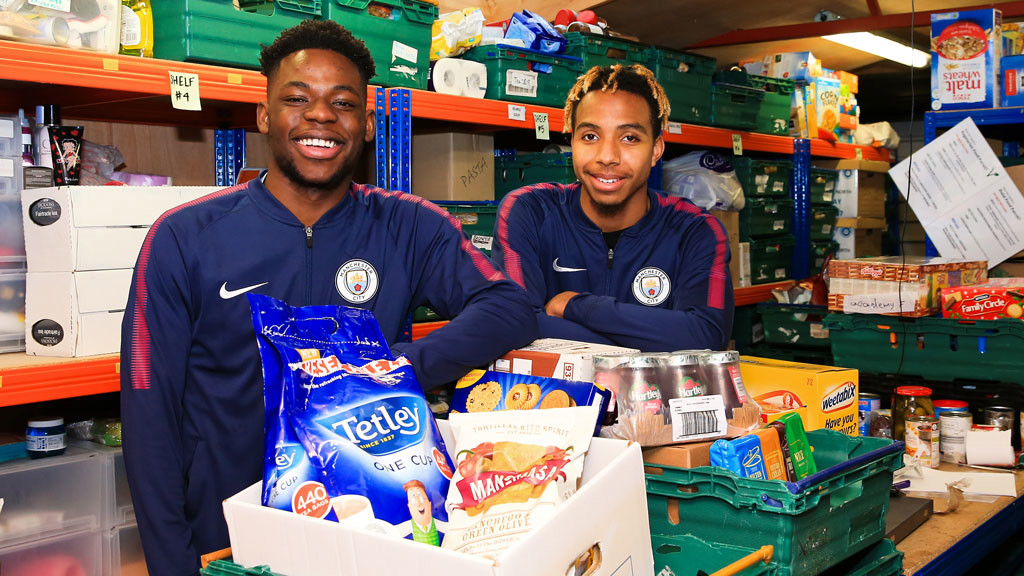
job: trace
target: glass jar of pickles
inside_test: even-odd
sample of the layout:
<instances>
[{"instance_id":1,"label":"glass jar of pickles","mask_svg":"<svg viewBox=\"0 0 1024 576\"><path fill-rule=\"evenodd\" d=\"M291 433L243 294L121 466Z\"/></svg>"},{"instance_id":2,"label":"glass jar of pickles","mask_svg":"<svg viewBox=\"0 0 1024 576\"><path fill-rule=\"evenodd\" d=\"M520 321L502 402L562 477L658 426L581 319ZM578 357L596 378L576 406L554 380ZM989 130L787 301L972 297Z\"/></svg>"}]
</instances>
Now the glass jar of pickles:
<instances>
[{"instance_id":1,"label":"glass jar of pickles","mask_svg":"<svg viewBox=\"0 0 1024 576\"><path fill-rule=\"evenodd\" d=\"M933 391L929 388L920 386L902 386L896 388L896 394L892 405L893 439L904 439L906 418L913 416L934 416L934 408L931 397Z\"/></svg>"}]
</instances>

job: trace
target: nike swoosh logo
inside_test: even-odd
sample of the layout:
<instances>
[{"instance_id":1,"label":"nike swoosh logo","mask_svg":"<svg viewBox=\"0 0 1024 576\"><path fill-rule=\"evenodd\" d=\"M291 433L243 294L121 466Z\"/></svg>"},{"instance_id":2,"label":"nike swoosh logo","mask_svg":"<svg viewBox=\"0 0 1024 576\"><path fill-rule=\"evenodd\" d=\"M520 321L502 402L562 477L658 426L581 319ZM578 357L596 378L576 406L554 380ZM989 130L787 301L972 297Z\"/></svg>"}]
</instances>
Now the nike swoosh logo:
<instances>
[{"instance_id":1,"label":"nike swoosh logo","mask_svg":"<svg viewBox=\"0 0 1024 576\"><path fill-rule=\"evenodd\" d=\"M558 265L558 257L553 262L553 269L557 272L575 272L586 271L586 268L574 268L562 267Z\"/></svg>"},{"instance_id":2,"label":"nike swoosh logo","mask_svg":"<svg viewBox=\"0 0 1024 576\"><path fill-rule=\"evenodd\" d=\"M222 299L227 300L243 294L250 291L265 285L270 282L265 282L234 290L228 290L226 282L221 286L219 294Z\"/></svg>"}]
</instances>

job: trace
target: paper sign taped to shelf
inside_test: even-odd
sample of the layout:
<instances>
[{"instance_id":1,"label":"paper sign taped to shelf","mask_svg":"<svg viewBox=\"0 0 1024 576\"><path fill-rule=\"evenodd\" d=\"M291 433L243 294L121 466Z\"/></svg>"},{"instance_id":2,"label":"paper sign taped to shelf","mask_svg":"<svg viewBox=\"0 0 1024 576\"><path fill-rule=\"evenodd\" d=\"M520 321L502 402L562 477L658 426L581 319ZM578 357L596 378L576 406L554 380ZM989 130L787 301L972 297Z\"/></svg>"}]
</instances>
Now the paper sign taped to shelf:
<instances>
[{"instance_id":1,"label":"paper sign taped to shelf","mask_svg":"<svg viewBox=\"0 0 1024 576\"><path fill-rule=\"evenodd\" d=\"M526 121L526 110L525 106L510 104L508 106L508 119L516 121Z\"/></svg>"},{"instance_id":2,"label":"paper sign taped to shelf","mask_svg":"<svg viewBox=\"0 0 1024 576\"><path fill-rule=\"evenodd\" d=\"M540 140L550 140L548 117L547 113L534 112L533 115L535 126L536 139Z\"/></svg>"},{"instance_id":3,"label":"paper sign taped to shelf","mask_svg":"<svg viewBox=\"0 0 1024 576\"><path fill-rule=\"evenodd\" d=\"M227 73L227 82L231 84L242 85L242 75L233 73Z\"/></svg>"},{"instance_id":4,"label":"paper sign taped to shelf","mask_svg":"<svg viewBox=\"0 0 1024 576\"><path fill-rule=\"evenodd\" d=\"M743 151L742 142L742 138L740 134L735 134L735 132L732 136L733 154L737 156L741 156Z\"/></svg>"},{"instance_id":5,"label":"paper sign taped to shelf","mask_svg":"<svg viewBox=\"0 0 1024 576\"><path fill-rule=\"evenodd\" d=\"M393 41L392 54L392 62L398 59L406 60L413 63L417 63L418 54L418 50L412 47L397 41Z\"/></svg>"},{"instance_id":6,"label":"paper sign taped to shelf","mask_svg":"<svg viewBox=\"0 0 1024 576\"><path fill-rule=\"evenodd\" d=\"M916 295L908 292L901 294L897 292L877 294L863 294L859 295L849 294L843 296L843 312L848 314L853 313L876 314L895 314L905 311L914 311L917 300Z\"/></svg>"},{"instance_id":7,"label":"paper sign taped to shelf","mask_svg":"<svg viewBox=\"0 0 1024 576\"><path fill-rule=\"evenodd\" d=\"M863 159L863 150L859 147L855 149L855 153L856 159L857 160L859 161Z\"/></svg>"},{"instance_id":8,"label":"paper sign taped to shelf","mask_svg":"<svg viewBox=\"0 0 1024 576\"><path fill-rule=\"evenodd\" d=\"M102 58L102 66L104 70L109 71L119 71L119 63L117 59L111 58Z\"/></svg>"},{"instance_id":9,"label":"paper sign taped to shelf","mask_svg":"<svg viewBox=\"0 0 1024 576\"><path fill-rule=\"evenodd\" d=\"M682 134L682 124L677 122L673 122L669 121L667 129L667 132L671 134Z\"/></svg>"},{"instance_id":10,"label":"paper sign taped to shelf","mask_svg":"<svg viewBox=\"0 0 1024 576\"><path fill-rule=\"evenodd\" d=\"M71 0L29 0L28 4L63 12L71 12Z\"/></svg>"},{"instance_id":11,"label":"paper sign taped to shelf","mask_svg":"<svg viewBox=\"0 0 1024 576\"><path fill-rule=\"evenodd\" d=\"M173 108L181 110L196 111L201 111L201 105L199 91L199 79L197 74L169 70L171 103Z\"/></svg>"},{"instance_id":12,"label":"paper sign taped to shelf","mask_svg":"<svg viewBox=\"0 0 1024 576\"><path fill-rule=\"evenodd\" d=\"M942 257L968 260L986 260L990 269L1024 249L1024 198L972 119L967 118L891 169L889 173Z\"/></svg>"}]
</instances>

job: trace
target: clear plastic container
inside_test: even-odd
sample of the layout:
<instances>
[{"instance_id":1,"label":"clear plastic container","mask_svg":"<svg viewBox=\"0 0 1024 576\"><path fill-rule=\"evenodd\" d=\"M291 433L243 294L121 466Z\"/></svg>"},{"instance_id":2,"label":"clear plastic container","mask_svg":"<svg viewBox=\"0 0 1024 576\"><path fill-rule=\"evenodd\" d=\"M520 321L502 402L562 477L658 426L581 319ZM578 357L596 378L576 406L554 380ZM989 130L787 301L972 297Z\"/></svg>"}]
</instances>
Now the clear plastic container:
<instances>
[{"instance_id":1,"label":"clear plastic container","mask_svg":"<svg viewBox=\"0 0 1024 576\"><path fill-rule=\"evenodd\" d=\"M8 156L0 156L0 195L8 195L18 198L23 188L23 165L20 151L16 154Z\"/></svg>"},{"instance_id":2,"label":"clear plastic container","mask_svg":"<svg viewBox=\"0 0 1024 576\"><path fill-rule=\"evenodd\" d=\"M25 347L25 308L26 274L22 272L2 270L2 260L0 260L0 353L24 351ZM1 490L0 497L5 497ZM3 520L0 515L0 524ZM4 230L0 226L0 231Z\"/></svg>"},{"instance_id":3,"label":"clear plastic container","mask_svg":"<svg viewBox=\"0 0 1024 576\"><path fill-rule=\"evenodd\" d=\"M0 3L0 37L30 43L86 50L110 54L118 53L120 45L120 20L121 0L95 0L88 2L56 2L63 10L38 6L30 2L12 2Z\"/></svg>"},{"instance_id":4,"label":"clear plastic container","mask_svg":"<svg viewBox=\"0 0 1024 576\"><path fill-rule=\"evenodd\" d=\"M0 115L0 156L12 157L21 155L22 151L22 138L21 125L19 117L15 115Z\"/></svg>"},{"instance_id":5,"label":"clear plastic container","mask_svg":"<svg viewBox=\"0 0 1024 576\"><path fill-rule=\"evenodd\" d=\"M127 478L122 448L106 446L92 441L74 440L71 445L75 447L95 452L105 461L104 474L104 484L105 502L103 515L100 522L104 528L135 523L135 515Z\"/></svg>"},{"instance_id":6,"label":"clear plastic container","mask_svg":"<svg viewBox=\"0 0 1024 576\"><path fill-rule=\"evenodd\" d=\"M5 501L0 520L0 550L27 542L75 531L99 529L102 516L106 463L97 453L72 446L64 455L37 460L17 460L0 464L0 490ZM0 562L6 576L8 567L0 551Z\"/></svg>"},{"instance_id":7,"label":"clear plastic container","mask_svg":"<svg viewBox=\"0 0 1024 576\"><path fill-rule=\"evenodd\" d=\"M108 576L147 576L148 572L145 560L138 528L135 524L114 527L105 538L104 574Z\"/></svg>"},{"instance_id":8,"label":"clear plastic container","mask_svg":"<svg viewBox=\"0 0 1024 576\"><path fill-rule=\"evenodd\" d=\"M103 573L103 532L96 530L81 530L72 532L59 534L53 537L7 546L0 544L0 564L3 568L3 576L93 575Z\"/></svg>"}]
</instances>

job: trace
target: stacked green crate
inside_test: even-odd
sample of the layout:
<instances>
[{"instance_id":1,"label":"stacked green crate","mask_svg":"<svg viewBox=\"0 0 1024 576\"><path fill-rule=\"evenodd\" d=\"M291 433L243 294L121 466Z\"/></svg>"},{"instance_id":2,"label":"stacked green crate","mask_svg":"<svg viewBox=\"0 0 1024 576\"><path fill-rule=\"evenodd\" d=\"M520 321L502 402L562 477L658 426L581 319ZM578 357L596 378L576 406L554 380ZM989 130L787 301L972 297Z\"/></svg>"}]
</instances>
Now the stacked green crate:
<instances>
[{"instance_id":1,"label":"stacked green crate","mask_svg":"<svg viewBox=\"0 0 1024 576\"><path fill-rule=\"evenodd\" d=\"M323 18L338 22L366 44L374 59L376 66L376 74L369 83L385 86L407 87L425 90L427 86L432 25L438 16L438 5L422 0L371 0L328 0L323 0Z\"/></svg>"},{"instance_id":2,"label":"stacked green crate","mask_svg":"<svg viewBox=\"0 0 1024 576\"><path fill-rule=\"evenodd\" d=\"M487 69L487 87L485 97L494 100L503 100L560 108L564 106L566 97L579 75L583 73L583 64L581 59L565 55L554 55L526 49L502 45L473 47L462 58L483 63Z\"/></svg>"},{"instance_id":3,"label":"stacked green crate","mask_svg":"<svg viewBox=\"0 0 1024 576\"><path fill-rule=\"evenodd\" d=\"M637 64L650 68L651 64L649 46L635 42L603 35L586 34L578 32L572 32L565 35L566 43L565 55L581 58L584 72L595 66L612 66L618 64L626 66Z\"/></svg>"},{"instance_id":4,"label":"stacked green crate","mask_svg":"<svg viewBox=\"0 0 1024 576\"><path fill-rule=\"evenodd\" d=\"M795 245L795 238L789 234L776 237L749 240L750 277L752 284L762 284L782 281L790 278L793 252Z\"/></svg>"},{"instance_id":5,"label":"stacked green crate","mask_svg":"<svg viewBox=\"0 0 1024 576\"><path fill-rule=\"evenodd\" d=\"M154 28L154 56L160 59L211 63L246 68L259 68L260 45L271 45L282 31L306 20L319 18L322 13L322 0L238 0L237 6L223 0L178 0L153 2Z\"/></svg>"},{"instance_id":6,"label":"stacked green crate","mask_svg":"<svg viewBox=\"0 0 1024 576\"><path fill-rule=\"evenodd\" d=\"M739 241L749 243L748 249L741 251L743 259L749 258L750 279L753 284L775 282L789 278L794 238L790 234L794 202L790 197L790 183L793 163L788 160L765 159L738 156L731 159L734 169L744 191L745 205L739 214Z\"/></svg>"},{"instance_id":7,"label":"stacked green crate","mask_svg":"<svg viewBox=\"0 0 1024 576\"><path fill-rule=\"evenodd\" d=\"M832 205L835 191L840 173L836 170L812 167L810 170L810 199L812 204L828 205Z\"/></svg>"},{"instance_id":8,"label":"stacked green crate","mask_svg":"<svg viewBox=\"0 0 1024 576\"><path fill-rule=\"evenodd\" d=\"M789 197L792 166L792 160L779 160L759 159L746 156L735 156L731 161L734 169L744 191L745 197L749 199L754 196Z\"/></svg>"},{"instance_id":9,"label":"stacked green crate","mask_svg":"<svg viewBox=\"0 0 1024 576\"><path fill-rule=\"evenodd\" d=\"M833 233L838 216L839 210L837 206L831 205L812 205L810 217L810 239L813 241L830 241L833 237Z\"/></svg>"},{"instance_id":10,"label":"stacked green crate","mask_svg":"<svg viewBox=\"0 0 1024 576\"><path fill-rule=\"evenodd\" d=\"M790 116L792 105L793 95L796 85L794 81L763 76L750 75L750 86L764 90L765 95L758 114L757 132L784 136L789 135Z\"/></svg>"},{"instance_id":11,"label":"stacked green crate","mask_svg":"<svg viewBox=\"0 0 1024 576\"><path fill-rule=\"evenodd\" d=\"M648 59L653 66L652 70L658 82L663 88L670 103L670 120L681 122L707 125L711 123L712 115L712 80L716 66L715 59L702 56L659 48L650 48Z\"/></svg>"},{"instance_id":12,"label":"stacked green crate","mask_svg":"<svg viewBox=\"0 0 1024 576\"><path fill-rule=\"evenodd\" d=\"M739 212L740 236L740 241L748 241L755 238L764 238L778 236L789 233L794 201L787 198L757 197L747 197L745 201L745 208Z\"/></svg>"},{"instance_id":13,"label":"stacked green crate","mask_svg":"<svg viewBox=\"0 0 1024 576\"><path fill-rule=\"evenodd\" d=\"M741 70L731 70L716 73L713 78L712 97L712 125L748 131L755 131L758 126L758 116L765 98L765 90L751 85L748 74Z\"/></svg>"},{"instance_id":14,"label":"stacked green crate","mask_svg":"<svg viewBox=\"0 0 1024 576\"><path fill-rule=\"evenodd\" d=\"M830 257L835 258L839 248L839 243L832 240L819 240L811 242L810 274L813 276L821 272L824 268L826 260Z\"/></svg>"},{"instance_id":15,"label":"stacked green crate","mask_svg":"<svg viewBox=\"0 0 1024 576\"><path fill-rule=\"evenodd\" d=\"M571 153L521 153L514 156L499 156L495 158L495 200L500 201L507 193L527 185L549 182L569 184L576 181L576 177L573 169Z\"/></svg>"}]
</instances>

